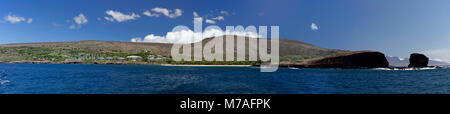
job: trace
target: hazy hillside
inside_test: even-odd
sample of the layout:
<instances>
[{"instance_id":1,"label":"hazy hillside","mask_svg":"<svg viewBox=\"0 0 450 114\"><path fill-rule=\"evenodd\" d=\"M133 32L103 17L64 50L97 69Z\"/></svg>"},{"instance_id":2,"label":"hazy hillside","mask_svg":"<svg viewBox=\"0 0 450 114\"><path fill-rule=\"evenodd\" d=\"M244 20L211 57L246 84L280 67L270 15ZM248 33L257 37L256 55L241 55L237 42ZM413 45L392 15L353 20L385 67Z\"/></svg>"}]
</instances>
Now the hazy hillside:
<instances>
[{"instance_id":1,"label":"hazy hillside","mask_svg":"<svg viewBox=\"0 0 450 114\"><path fill-rule=\"evenodd\" d=\"M409 65L409 58L402 58L402 59L398 57L386 56L386 58L389 62L390 66L398 66L405 67ZM429 64L427 65L434 66L445 66L450 65L450 63L443 62L439 61L429 60Z\"/></svg>"},{"instance_id":2,"label":"hazy hillside","mask_svg":"<svg viewBox=\"0 0 450 114\"><path fill-rule=\"evenodd\" d=\"M18 48L31 47L36 47L40 49L26 49L27 50L34 50L33 53L40 52L35 50L52 50L51 54L56 55L60 54L62 58L75 54L80 53L100 53L108 55L118 55L138 53L143 51L147 51L153 54L166 56L170 56L170 51L173 44L153 43L142 43L128 42L106 41L100 41L91 40L87 41L63 42L53 42L31 43L26 43L10 44L0 45L0 49L4 50L4 52L0 52L0 59L5 58L18 57L22 56L20 52L15 53L11 54L11 50L5 50L6 49ZM298 59L306 59L320 57L337 55L349 52L344 50L338 50L323 48L312 45L298 41L292 40L280 39L280 56L282 56L282 60L293 61L298 61ZM246 47L248 50L248 38L246 38ZM210 40L210 38L204 39L204 43ZM25 49L21 50L15 50L18 51L24 51Z\"/></svg>"}]
</instances>

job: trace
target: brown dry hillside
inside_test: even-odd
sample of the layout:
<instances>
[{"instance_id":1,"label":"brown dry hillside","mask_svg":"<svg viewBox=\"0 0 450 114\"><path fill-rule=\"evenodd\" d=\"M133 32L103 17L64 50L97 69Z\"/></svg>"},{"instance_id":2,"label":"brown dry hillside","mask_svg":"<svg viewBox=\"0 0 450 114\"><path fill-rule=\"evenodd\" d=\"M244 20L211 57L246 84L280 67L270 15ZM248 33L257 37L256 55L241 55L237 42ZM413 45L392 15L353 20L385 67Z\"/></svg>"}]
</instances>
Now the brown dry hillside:
<instances>
[{"instance_id":1,"label":"brown dry hillside","mask_svg":"<svg viewBox=\"0 0 450 114\"><path fill-rule=\"evenodd\" d=\"M339 55L350 52L351 51L344 50L340 50L323 48L295 40L291 40L280 38L279 42L280 56L297 55L312 57L314 58L319 57L330 56ZM229 38L234 38L235 43L234 41L235 46L234 48L236 53L236 48L237 36L228 36L224 37L224 45L225 47L226 39ZM245 48L248 49L249 38L247 36L245 39ZM213 38L208 38L203 40L203 43L208 42ZM267 41L268 45L269 50L270 48L270 41ZM246 50L246 57L248 57L248 50ZM259 40L256 41L259 42Z\"/></svg>"},{"instance_id":2,"label":"brown dry hillside","mask_svg":"<svg viewBox=\"0 0 450 114\"><path fill-rule=\"evenodd\" d=\"M31 43L26 43L8 44L0 45L0 48L9 47L34 47L49 48L56 49L54 48L62 49L85 48L106 51L120 51L128 53L136 53L145 50L150 51L154 54L162 55L166 56L170 56L170 51L173 44L155 43L143 43L129 42L107 41L103 41L90 40L86 41L62 42L53 42ZM345 50L340 50L330 49L318 47L313 45L298 41L285 39L280 39L280 56L294 55L307 56L315 58L316 57L321 57L325 56L336 55L349 52ZM203 41L206 42L212 39L208 38ZM246 38L246 44L248 48L248 38Z\"/></svg>"}]
</instances>

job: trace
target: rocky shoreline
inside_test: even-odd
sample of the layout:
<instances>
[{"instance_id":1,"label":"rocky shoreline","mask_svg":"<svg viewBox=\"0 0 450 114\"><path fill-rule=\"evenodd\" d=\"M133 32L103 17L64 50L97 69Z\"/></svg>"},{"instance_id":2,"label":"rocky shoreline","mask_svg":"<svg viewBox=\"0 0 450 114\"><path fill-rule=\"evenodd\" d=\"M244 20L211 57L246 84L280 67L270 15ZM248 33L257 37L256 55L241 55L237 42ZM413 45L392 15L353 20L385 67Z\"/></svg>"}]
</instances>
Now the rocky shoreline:
<instances>
[{"instance_id":1,"label":"rocky shoreline","mask_svg":"<svg viewBox=\"0 0 450 114\"><path fill-rule=\"evenodd\" d=\"M414 53L410 55L410 64L406 67L391 67L384 54L380 52L370 51L358 51L360 52L355 52L340 56L328 57L311 60L307 62L299 64L280 64L279 67L300 68L328 68L351 69L374 69L397 70L411 70L432 69L439 69L443 67L437 66L428 66L429 58L424 55L425 54Z\"/></svg>"},{"instance_id":2,"label":"rocky shoreline","mask_svg":"<svg viewBox=\"0 0 450 114\"><path fill-rule=\"evenodd\" d=\"M388 62L384 54L380 52L370 51L360 51L338 56L321 58L317 59L310 60L304 63L294 64L288 63L290 64L279 64L279 67L298 68L328 68L351 69L374 69L397 70L406 70L429 69L438 69L443 67L435 66L428 66L428 59L425 55L416 53L411 54L410 65L407 67L390 67ZM40 64L96 64L119 65L152 65L175 66L240 66L238 67L247 66L245 67L254 66L259 67L259 64L255 65L212 65L190 64L178 64L156 63L152 63L132 61L124 62L113 61L109 62L93 62L71 61L58 62L46 61L9 61L11 62L0 61L0 63L17 63Z\"/></svg>"},{"instance_id":3,"label":"rocky shoreline","mask_svg":"<svg viewBox=\"0 0 450 114\"><path fill-rule=\"evenodd\" d=\"M389 64L383 53L379 52L371 51L357 51L359 52L354 52L339 56L327 57L309 60L303 63L291 64L279 64L280 67L301 68L341 68L345 69L364 68L388 68Z\"/></svg>"},{"instance_id":4,"label":"rocky shoreline","mask_svg":"<svg viewBox=\"0 0 450 114\"><path fill-rule=\"evenodd\" d=\"M444 67L436 66L428 66L426 67L398 67L382 68L374 68L374 70L425 70L436 69L440 69Z\"/></svg>"},{"instance_id":5,"label":"rocky shoreline","mask_svg":"<svg viewBox=\"0 0 450 114\"><path fill-rule=\"evenodd\" d=\"M160 65L158 64L151 63L139 62L89 62L73 61L59 62L43 61L11 61L7 62L3 61L0 61L0 63L17 63L34 64L103 64L120 65Z\"/></svg>"},{"instance_id":6,"label":"rocky shoreline","mask_svg":"<svg viewBox=\"0 0 450 114\"><path fill-rule=\"evenodd\" d=\"M234 67L249 67L254 65L210 65L192 64L174 64L160 63L156 63L138 62L84 62L78 61L60 62L42 61L9 61L11 62L0 61L0 63L4 63L21 64L95 64L114 65L151 65L170 66L213 66Z\"/></svg>"}]
</instances>

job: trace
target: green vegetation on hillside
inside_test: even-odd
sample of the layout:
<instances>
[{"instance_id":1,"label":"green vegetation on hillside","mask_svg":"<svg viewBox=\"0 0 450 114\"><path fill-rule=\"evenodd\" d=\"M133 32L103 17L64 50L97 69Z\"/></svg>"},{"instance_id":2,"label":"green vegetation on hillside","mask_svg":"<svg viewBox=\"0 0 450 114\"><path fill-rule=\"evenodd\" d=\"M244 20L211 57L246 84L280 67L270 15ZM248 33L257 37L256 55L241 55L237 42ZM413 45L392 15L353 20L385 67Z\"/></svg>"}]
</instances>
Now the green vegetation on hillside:
<instances>
[{"instance_id":1,"label":"green vegetation on hillside","mask_svg":"<svg viewBox=\"0 0 450 114\"><path fill-rule=\"evenodd\" d=\"M294 55L286 55L288 56L284 56L280 57L280 61L284 61L292 63L300 63L307 59L311 59L313 57L308 56Z\"/></svg>"},{"instance_id":2,"label":"green vegetation on hillside","mask_svg":"<svg viewBox=\"0 0 450 114\"><path fill-rule=\"evenodd\" d=\"M59 48L37 47L28 47L23 46L19 47L8 47L0 48L0 61L50 61L54 62L71 61L100 61L126 59L127 56L140 56L143 60L147 61L147 56L152 55L151 53L142 51L138 53L125 53L121 51L105 51L100 49L78 48Z\"/></svg>"},{"instance_id":3,"label":"green vegetation on hillside","mask_svg":"<svg viewBox=\"0 0 450 114\"><path fill-rule=\"evenodd\" d=\"M0 61L8 62L15 61L42 61L58 63L59 62L68 62L75 61L88 63L101 62L118 62L133 63L140 62L138 63L162 64L166 63L173 64L195 64L216 65L220 64L227 65L243 65L256 64L261 62L243 61L224 62L220 61L173 61L170 56L170 51L173 44L151 43L116 42L106 41L80 41L76 42L58 42L36 43L8 44L4 45L0 45ZM280 39L280 61L286 63L300 63L311 59L325 57L336 56L351 52L344 50L338 50L323 48L304 43L299 41L283 39ZM204 40L204 44L207 40L207 39Z\"/></svg>"},{"instance_id":4,"label":"green vegetation on hillside","mask_svg":"<svg viewBox=\"0 0 450 114\"><path fill-rule=\"evenodd\" d=\"M252 65L260 62L258 61L230 61L232 62L224 61L174 61L169 57L164 56L160 55L155 55L148 51L141 51L137 53L125 53L121 51L107 51L99 49L79 48L58 48L36 47L30 47L22 46L20 47L6 47L0 48L0 61L10 62L13 61L47 61L52 62L77 61L88 63L101 62L124 62L129 63L140 62L156 64L187 64L210 65ZM136 58L129 58L133 56Z\"/></svg>"}]
</instances>

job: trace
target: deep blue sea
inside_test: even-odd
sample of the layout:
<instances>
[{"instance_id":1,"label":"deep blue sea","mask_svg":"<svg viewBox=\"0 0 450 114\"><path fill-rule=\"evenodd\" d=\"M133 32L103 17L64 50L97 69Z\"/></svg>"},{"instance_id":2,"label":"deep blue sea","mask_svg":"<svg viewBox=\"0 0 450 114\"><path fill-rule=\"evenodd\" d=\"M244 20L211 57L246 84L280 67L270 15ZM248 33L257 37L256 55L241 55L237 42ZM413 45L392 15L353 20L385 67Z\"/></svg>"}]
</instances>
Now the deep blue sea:
<instances>
[{"instance_id":1,"label":"deep blue sea","mask_svg":"<svg viewBox=\"0 0 450 114\"><path fill-rule=\"evenodd\" d=\"M450 69L415 70L411 71L401 71L358 69L293 69L281 68L277 72L269 73L261 73L259 68L247 67L202 67L168 66L128 65L104 65L82 64L14 64L0 63L0 94L397 94L450 93Z\"/></svg>"}]
</instances>

